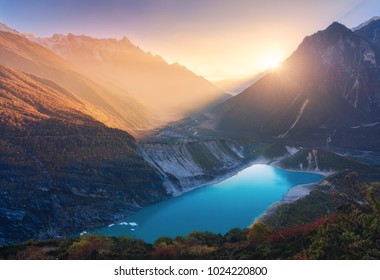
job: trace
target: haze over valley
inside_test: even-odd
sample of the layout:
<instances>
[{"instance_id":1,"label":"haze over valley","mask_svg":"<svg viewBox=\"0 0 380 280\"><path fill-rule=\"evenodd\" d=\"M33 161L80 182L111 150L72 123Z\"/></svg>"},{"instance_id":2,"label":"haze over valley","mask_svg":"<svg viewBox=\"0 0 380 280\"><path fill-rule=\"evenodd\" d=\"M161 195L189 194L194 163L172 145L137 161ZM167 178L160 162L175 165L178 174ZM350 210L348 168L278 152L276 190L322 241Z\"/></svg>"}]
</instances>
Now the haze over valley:
<instances>
[{"instance_id":1,"label":"haze over valley","mask_svg":"<svg viewBox=\"0 0 380 280\"><path fill-rule=\"evenodd\" d=\"M38 8L40 4L0 2L0 7L12 14L24 15L24 19L14 20L0 12L0 36L0 210L0 258L11 259L135 259L348 259L379 259L380 225L378 218L380 193L380 18L371 14L378 5L376 1L339 1L329 4L324 17L312 15L311 9L322 11L322 5L294 1L283 6L284 19L279 17L280 10L256 1L238 1L234 7L227 1L187 4L161 0L153 3L110 3L114 18L104 18L105 2L98 0L80 19L76 13L89 8L80 1L73 11L74 0L61 7L63 14L73 10L72 22L62 19L55 7ZM43 12L45 26L41 27L32 18ZM269 16L264 20L257 12L261 11ZM173 222L155 231L165 221ZM339 239L347 231L349 239Z\"/></svg>"}]
</instances>

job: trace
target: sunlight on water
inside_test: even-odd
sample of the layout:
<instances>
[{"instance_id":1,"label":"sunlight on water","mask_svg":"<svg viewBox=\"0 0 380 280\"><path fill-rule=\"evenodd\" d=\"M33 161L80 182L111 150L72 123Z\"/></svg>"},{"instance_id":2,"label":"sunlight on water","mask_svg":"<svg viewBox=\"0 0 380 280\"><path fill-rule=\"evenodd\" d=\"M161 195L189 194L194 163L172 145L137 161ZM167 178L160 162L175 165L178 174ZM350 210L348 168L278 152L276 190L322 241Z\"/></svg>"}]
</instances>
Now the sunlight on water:
<instances>
[{"instance_id":1,"label":"sunlight on water","mask_svg":"<svg viewBox=\"0 0 380 280\"><path fill-rule=\"evenodd\" d=\"M316 174L300 172L289 172L277 169L267 165L258 164L247 168L236 175L220 183L195 190L181 196L147 207L132 215L125 221L93 231L93 233L116 236L130 236L143 239L152 243L157 237L166 236L174 237L178 235L185 235L192 231L198 230L203 231L209 231L223 234L232 228L237 227L243 228L248 226L269 206L273 203L279 201L288 189L296 185L312 183L321 180L323 176Z\"/></svg>"}]
</instances>

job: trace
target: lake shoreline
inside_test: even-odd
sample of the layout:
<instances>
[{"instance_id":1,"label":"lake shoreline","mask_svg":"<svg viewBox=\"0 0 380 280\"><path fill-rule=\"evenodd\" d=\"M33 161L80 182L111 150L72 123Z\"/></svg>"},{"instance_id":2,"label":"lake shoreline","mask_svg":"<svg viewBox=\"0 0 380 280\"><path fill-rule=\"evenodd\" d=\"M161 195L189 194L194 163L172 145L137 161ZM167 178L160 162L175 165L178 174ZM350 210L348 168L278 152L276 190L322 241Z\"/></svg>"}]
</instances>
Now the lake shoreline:
<instances>
[{"instance_id":1,"label":"lake shoreline","mask_svg":"<svg viewBox=\"0 0 380 280\"><path fill-rule=\"evenodd\" d=\"M220 183L234 176L235 176L246 169L254 165L259 164L263 164L268 165L270 161L271 160L261 157L260 157L256 159L239 167L234 170L230 171L211 180L201 184L194 187L188 188L185 190L172 197L168 198L169 199L176 197L182 196L184 194L195 190L201 188Z\"/></svg>"},{"instance_id":2,"label":"lake shoreline","mask_svg":"<svg viewBox=\"0 0 380 280\"><path fill-rule=\"evenodd\" d=\"M314 183L297 185L289 189L287 193L285 193L280 201L276 202L271 205L259 216L253 221L253 223L257 221L262 220L269 217L274 214L274 213L281 205L291 203L309 195L311 191L315 189L325 178L334 174L338 171L329 171L329 172L317 170L307 170L307 171L296 169L288 169L280 167L278 163L280 160L270 163L271 167L277 168L281 170L293 172L305 172L323 175L325 177L321 181Z\"/></svg>"},{"instance_id":3,"label":"lake shoreline","mask_svg":"<svg viewBox=\"0 0 380 280\"><path fill-rule=\"evenodd\" d=\"M298 200L310 194L310 192L314 190L319 183L324 180L323 178L321 181L316 183L306 184L297 185L289 189L287 193L284 194L281 200L272 204L259 216L254 220L252 224L257 221L266 219L267 218L273 215L278 208L279 207L284 204L288 204Z\"/></svg>"},{"instance_id":4,"label":"lake shoreline","mask_svg":"<svg viewBox=\"0 0 380 280\"><path fill-rule=\"evenodd\" d=\"M267 208L261 215L254 219L252 224L256 221L262 220L269 217L274 214L278 207L284 204L291 203L308 195L309 195L311 191L327 177L337 173L337 171L332 171L310 170L304 170L288 168L284 168L280 166L279 162L285 158L279 158L267 164L273 167L284 171L297 172L303 172L319 174L325 177L319 182L309 184L305 184L297 185L289 189L287 193L285 193L280 201L274 203Z\"/></svg>"},{"instance_id":5,"label":"lake shoreline","mask_svg":"<svg viewBox=\"0 0 380 280\"><path fill-rule=\"evenodd\" d=\"M254 165L259 164L263 164L268 165L271 161L271 160L263 157L259 157L254 160L248 162L248 163L244 164L237 168L222 175L218 176L211 180L195 186L190 188L186 188L186 189L174 195L158 201L153 202L143 206L138 205L134 205L134 210L129 209L129 212L120 219L112 221L101 226L98 226L94 228L87 228L83 229L80 233L71 234L70 236L80 236L88 234L95 229L102 227L108 227L112 225L117 225L126 221L130 216L147 207L155 205L172 199L180 197L190 192L206 187L216 184L220 183L238 174L248 168Z\"/></svg>"},{"instance_id":6,"label":"lake shoreline","mask_svg":"<svg viewBox=\"0 0 380 280\"><path fill-rule=\"evenodd\" d=\"M157 202L150 205L149 206L161 203L181 196L192 191L205 187L213 185L218 184L228 179L237 175L245 170L250 167L257 165L265 165L270 166L277 169L289 172L297 172L317 174L325 176L326 173L299 170L288 170L275 165L283 158L276 158L275 160L262 157L260 157L243 165L239 168L217 177L205 183L196 186L192 188L187 189L177 196L173 196L167 199L162 200ZM273 203L266 208L263 213L258 216L255 221L264 217L270 216L275 210L278 206L284 203L289 203L294 201L309 194L310 192L320 181L315 183L297 185L289 188L279 201ZM120 220L112 222L108 225L104 225L103 227L112 227L126 221L131 216L139 211L134 212L124 217ZM81 234L86 234L92 231L90 228ZM146 207L143 207L139 209L140 211Z\"/></svg>"},{"instance_id":7,"label":"lake shoreline","mask_svg":"<svg viewBox=\"0 0 380 280\"><path fill-rule=\"evenodd\" d=\"M327 177L336 173L336 171L332 171L310 170L305 170L286 168L279 166L280 161L287 157L281 157L273 159L269 159L264 157L260 157L245 164L238 168L223 175L217 177L207 182L185 190L177 195L172 197L177 197L182 195L186 193L200 188L209 186L210 185L217 184L234 176L238 174L247 168L257 164L263 164L271 166L280 170L291 172L297 172L317 174ZM292 189L302 185L293 186L289 191ZM312 184L317 184L316 182Z\"/></svg>"},{"instance_id":8,"label":"lake shoreline","mask_svg":"<svg viewBox=\"0 0 380 280\"><path fill-rule=\"evenodd\" d=\"M304 172L298 175L293 172L283 171L270 165L270 161L265 158L259 158L241 167L240 171L230 172L216 179L214 184L210 183L202 185L210 188L200 186L193 192L189 192L185 195L178 197L171 203L171 199L152 205L129 217L123 223L115 222L98 229L100 235L120 236L131 235L135 238L140 238L150 243L160 236L167 236L186 235L194 230L207 231L224 234L234 227L244 228L251 224L252 218L259 216L272 205L284 199L288 201L299 197L300 193L308 193L308 188L321 180L323 176L309 172ZM137 227L119 227L123 225L129 225L132 221ZM215 187L221 183L224 188ZM183 217L187 217L188 221L183 222ZM236 212L239 216L231 215ZM232 181L228 179L236 176Z\"/></svg>"}]
</instances>

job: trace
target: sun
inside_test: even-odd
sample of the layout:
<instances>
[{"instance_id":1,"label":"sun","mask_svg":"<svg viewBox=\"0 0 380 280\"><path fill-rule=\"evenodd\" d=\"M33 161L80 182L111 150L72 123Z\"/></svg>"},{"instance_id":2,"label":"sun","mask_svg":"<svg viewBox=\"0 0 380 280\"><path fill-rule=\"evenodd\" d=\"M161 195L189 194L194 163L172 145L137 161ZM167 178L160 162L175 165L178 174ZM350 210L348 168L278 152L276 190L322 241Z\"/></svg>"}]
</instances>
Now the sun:
<instances>
[{"instance_id":1,"label":"sun","mask_svg":"<svg viewBox=\"0 0 380 280\"><path fill-rule=\"evenodd\" d=\"M262 66L263 70L274 69L278 68L281 64L282 60L280 55L275 53L268 53L261 56L261 68Z\"/></svg>"}]
</instances>

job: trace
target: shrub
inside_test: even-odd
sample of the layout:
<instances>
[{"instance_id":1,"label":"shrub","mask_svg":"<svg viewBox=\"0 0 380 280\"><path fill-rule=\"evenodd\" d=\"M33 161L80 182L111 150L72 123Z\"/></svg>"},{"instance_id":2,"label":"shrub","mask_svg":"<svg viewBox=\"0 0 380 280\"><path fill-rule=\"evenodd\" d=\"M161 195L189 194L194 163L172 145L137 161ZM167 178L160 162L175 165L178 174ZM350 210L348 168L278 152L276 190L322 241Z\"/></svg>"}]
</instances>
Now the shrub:
<instances>
[{"instance_id":1,"label":"shrub","mask_svg":"<svg viewBox=\"0 0 380 280\"><path fill-rule=\"evenodd\" d=\"M247 238L251 245L255 245L263 243L267 240L270 235L271 235L272 231L264 222L260 221L256 222L250 227L249 232Z\"/></svg>"}]
</instances>

